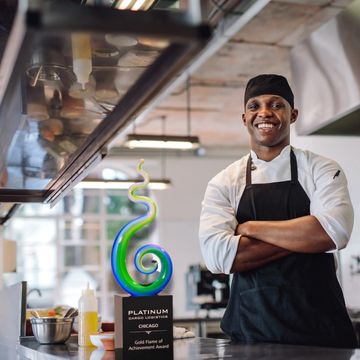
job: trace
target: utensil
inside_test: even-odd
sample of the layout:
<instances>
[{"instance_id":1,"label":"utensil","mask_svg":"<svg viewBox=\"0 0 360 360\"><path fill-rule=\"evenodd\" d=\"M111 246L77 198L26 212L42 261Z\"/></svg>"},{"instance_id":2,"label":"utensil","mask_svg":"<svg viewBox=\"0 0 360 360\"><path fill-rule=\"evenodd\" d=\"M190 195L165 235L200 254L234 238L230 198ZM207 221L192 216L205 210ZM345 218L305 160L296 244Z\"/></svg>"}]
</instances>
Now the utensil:
<instances>
[{"instance_id":1,"label":"utensil","mask_svg":"<svg viewBox=\"0 0 360 360\"><path fill-rule=\"evenodd\" d=\"M31 311L31 315L32 315L36 318L40 318L40 317L39 313L35 310L33 310Z\"/></svg>"},{"instance_id":2,"label":"utensil","mask_svg":"<svg viewBox=\"0 0 360 360\"><path fill-rule=\"evenodd\" d=\"M31 324L33 333L37 341L41 344L57 344L66 342L70 336L74 319L75 318L46 318L34 318L30 319Z\"/></svg>"},{"instance_id":3,"label":"utensil","mask_svg":"<svg viewBox=\"0 0 360 360\"><path fill-rule=\"evenodd\" d=\"M76 309L72 307L70 307L66 312L64 316L64 318L70 318L72 314L73 313L77 310Z\"/></svg>"},{"instance_id":4,"label":"utensil","mask_svg":"<svg viewBox=\"0 0 360 360\"><path fill-rule=\"evenodd\" d=\"M69 317L74 318L78 316L78 310L77 309L69 315L71 316Z\"/></svg>"}]
</instances>

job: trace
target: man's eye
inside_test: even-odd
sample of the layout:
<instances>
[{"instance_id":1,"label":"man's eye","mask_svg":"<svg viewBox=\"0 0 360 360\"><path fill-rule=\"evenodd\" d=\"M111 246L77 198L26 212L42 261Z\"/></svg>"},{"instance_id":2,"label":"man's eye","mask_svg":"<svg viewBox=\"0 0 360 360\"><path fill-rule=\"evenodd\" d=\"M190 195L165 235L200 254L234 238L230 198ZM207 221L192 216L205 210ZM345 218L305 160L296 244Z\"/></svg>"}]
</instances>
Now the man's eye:
<instances>
[{"instance_id":1,"label":"man's eye","mask_svg":"<svg viewBox=\"0 0 360 360\"><path fill-rule=\"evenodd\" d=\"M258 105L256 103L252 103L247 106L247 107L249 110L253 110L257 109Z\"/></svg>"},{"instance_id":2,"label":"man's eye","mask_svg":"<svg viewBox=\"0 0 360 360\"><path fill-rule=\"evenodd\" d=\"M280 103L273 103L272 106L273 109L279 109L283 107L284 105Z\"/></svg>"}]
</instances>

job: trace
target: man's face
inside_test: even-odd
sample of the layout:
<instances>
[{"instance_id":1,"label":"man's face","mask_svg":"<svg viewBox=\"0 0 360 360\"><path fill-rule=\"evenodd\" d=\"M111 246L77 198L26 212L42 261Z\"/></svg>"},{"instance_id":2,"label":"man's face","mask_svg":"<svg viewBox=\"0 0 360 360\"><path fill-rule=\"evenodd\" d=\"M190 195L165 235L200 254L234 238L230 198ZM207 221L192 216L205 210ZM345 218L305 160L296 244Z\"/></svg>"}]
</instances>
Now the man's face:
<instances>
[{"instance_id":1,"label":"man's face","mask_svg":"<svg viewBox=\"0 0 360 360\"><path fill-rule=\"evenodd\" d=\"M259 146L271 147L280 146L284 147L289 144L290 138L290 124L296 121L298 113L297 109L292 109L288 102L282 97L275 95L262 95L249 99L245 106L245 112L242 116L243 122L249 132L252 148Z\"/></svg>"}]
</instances>

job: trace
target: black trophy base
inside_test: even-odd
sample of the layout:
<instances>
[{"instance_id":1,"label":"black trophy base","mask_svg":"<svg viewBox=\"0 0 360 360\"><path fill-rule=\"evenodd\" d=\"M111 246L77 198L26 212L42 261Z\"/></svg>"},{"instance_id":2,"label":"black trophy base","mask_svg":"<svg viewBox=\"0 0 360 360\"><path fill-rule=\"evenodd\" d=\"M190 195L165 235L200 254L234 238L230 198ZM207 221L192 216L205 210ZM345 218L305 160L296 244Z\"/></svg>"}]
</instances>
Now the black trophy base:
<instances>
[{"instance_id":1,"label":"black trophy base","mask_svg":"<svg viewBox=\"0 0 360 360\"><path fill-rule=\"evenodd\" d=\"M115 295L114 299L115 303L115 346L117 355L116 358L121 358L127 360L152 360L156 359L169 360L173 360L173 323L172 296L148 296L134 297Z\"/></svg>"}]
</instances>

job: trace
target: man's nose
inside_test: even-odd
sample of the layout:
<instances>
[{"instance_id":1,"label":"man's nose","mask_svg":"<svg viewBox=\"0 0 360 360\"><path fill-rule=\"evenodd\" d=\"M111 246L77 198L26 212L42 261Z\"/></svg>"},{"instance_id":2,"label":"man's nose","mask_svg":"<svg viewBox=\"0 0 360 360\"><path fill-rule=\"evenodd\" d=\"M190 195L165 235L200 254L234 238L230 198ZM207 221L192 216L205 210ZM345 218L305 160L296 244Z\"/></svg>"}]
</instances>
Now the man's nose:
<instances>
[{"instance_id":1,"label":"man's nose","mask_svg":"<svg viewBox=\"0 0 360 360\"><path fill-rule=\"evenodd\" d=\"M258 112L258 117L268 117L272 116L272 110L270 108L266 107L261 107Z\"/></svg>"}]
</instances>

